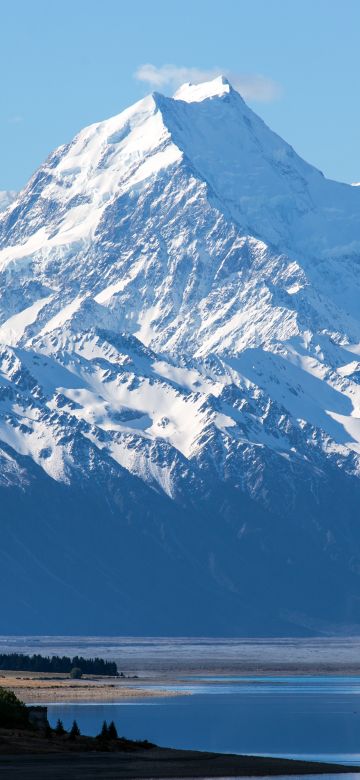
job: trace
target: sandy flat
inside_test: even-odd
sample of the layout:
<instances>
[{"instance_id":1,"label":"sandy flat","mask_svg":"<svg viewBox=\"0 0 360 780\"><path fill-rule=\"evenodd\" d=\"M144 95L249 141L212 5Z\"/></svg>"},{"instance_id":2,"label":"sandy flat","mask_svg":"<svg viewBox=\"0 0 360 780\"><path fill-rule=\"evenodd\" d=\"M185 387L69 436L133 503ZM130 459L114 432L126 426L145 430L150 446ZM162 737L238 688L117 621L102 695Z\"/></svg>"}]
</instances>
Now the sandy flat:
<instances>
[{"instance_id":1,"label":"sandy flat","mask_svg":"<svg viewBox=\"0 0 360 780\"><path fill-rule=\"evenodd\" d=\"M4 687L15 692L19 699L26 703L71 702L82 702L97 701L101 702L120 701L135 698L162 697L178 695L185 695L185 692L176 692L164 690L154 690L138 685L131 686L125 683L104 681L98 678L90 679L72 680L66 677L53 679L49 676L26 673L17 673L1 672L0 687Z\"/></svg>"}]
</instances>

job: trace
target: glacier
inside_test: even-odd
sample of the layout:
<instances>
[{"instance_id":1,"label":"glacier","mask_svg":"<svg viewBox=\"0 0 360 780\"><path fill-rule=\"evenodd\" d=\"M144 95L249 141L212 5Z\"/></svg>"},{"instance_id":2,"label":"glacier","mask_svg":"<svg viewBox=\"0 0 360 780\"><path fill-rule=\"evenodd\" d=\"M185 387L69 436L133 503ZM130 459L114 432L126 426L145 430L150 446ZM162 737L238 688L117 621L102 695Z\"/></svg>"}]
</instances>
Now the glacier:
<instances>
[{"instance_id":1,"label":"glacier","mask_svg":"<svg viewBox=\"0 0 360 780\"><path fill-rule=\"evenodd\" d=\"M360 503L360 187L331 181L303 160L252 111L224 77L205 84L184 84L171 99L155 92L113 118L92 125L50 155L22 191L8 198L0 215L0 573L3 633L73 633L247 635L359 633L360 623Z\"/></svg>"}]
</instances>

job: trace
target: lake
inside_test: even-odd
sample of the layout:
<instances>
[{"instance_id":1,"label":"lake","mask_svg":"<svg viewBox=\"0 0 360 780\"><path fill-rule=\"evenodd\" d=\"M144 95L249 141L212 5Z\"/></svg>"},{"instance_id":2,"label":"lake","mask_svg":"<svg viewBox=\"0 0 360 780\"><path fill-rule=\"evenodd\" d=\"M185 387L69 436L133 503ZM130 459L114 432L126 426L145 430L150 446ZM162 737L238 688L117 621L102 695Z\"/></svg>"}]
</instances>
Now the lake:
<instances>
[{"instance_id":1,"label":"lake","mask_svg":"<svg viewBox=\"0 0 360 780\"><path fill-rule=\"evenodd\" d=\"M360 764L360 679L359 675L360 637L246 639L226 638L107 637L20 636L2 636L0 640L0 652L13 652L98 656L118 662L118 669L129 675L137 673L141 687L170 691L185 690L192 695L130 700L119 703L49 704L49 717L53 726L59 716L68 728L76 718L83 733L97 734L104 719L115 721L120 735L135 739L147 739L160 745L226 752L275 755ZM265 669L264 676L251 676L255 666L257 671ZM329 666L333 666L332 673L324 674ZM300 676L299 669L309 673Z\"/></svg>"},{"instance_id":2,"label":"lake","mask_svg":"<svg viewBox=\"0 0 360 780\"><path fill-rule=\"evenodd\" d=\"M60 717L68 728L75 718L83 733L94 735L99 731L103 720L114 721L120 735L136 739L147 739L163 746L225 752L273 755L360 764L360 676L274 676L254 677L232 676L199 676L180 679L175 685L145 685L155 690L167 688L170 692L185 691L190 695L165 698L141 699L118 703L49 704L49 720L53 726Z\"/></svg>"}]
</instances>

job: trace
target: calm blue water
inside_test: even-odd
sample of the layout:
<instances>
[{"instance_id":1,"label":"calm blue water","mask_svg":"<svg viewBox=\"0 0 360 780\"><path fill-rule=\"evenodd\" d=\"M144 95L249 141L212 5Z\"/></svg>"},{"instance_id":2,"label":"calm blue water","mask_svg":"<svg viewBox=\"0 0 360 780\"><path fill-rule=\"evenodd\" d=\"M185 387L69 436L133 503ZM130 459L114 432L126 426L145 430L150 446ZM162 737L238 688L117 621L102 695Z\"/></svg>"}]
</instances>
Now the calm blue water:
<instances>
[{"instance_id":1,"label":"calm blue water","mask_svg":"<svg viewBox=\"0 0 360 780\"><path fill-rule=\"evenodd\" d=\"M186 690L192 695L102 704L61 704L49 706L49 718L52 726L60 716L67 728L76 719L83 733L95 735L99 731L103 720L114 720L121 735L131 738L147 739L164 746L239 753L275 755L337 761L360 764L360 677L241 677L199 677L181 681L173 686L147 686L155 689Z\"/></svg>"}]
</instances>

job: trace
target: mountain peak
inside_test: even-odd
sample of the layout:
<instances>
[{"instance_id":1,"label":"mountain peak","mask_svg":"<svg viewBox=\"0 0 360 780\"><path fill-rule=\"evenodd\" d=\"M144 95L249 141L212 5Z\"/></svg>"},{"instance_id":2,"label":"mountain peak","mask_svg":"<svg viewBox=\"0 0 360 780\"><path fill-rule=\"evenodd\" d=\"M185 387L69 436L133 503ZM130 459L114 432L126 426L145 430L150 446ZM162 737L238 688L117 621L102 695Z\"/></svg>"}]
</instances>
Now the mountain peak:
<instances>
[{"instance_id":1,"label":"mountain peak","mask_svg":"<svg viewBox=\"0 0 360 780\"><path fill-rule=\"evenodd\" d=\"M296 622L324 634L325 619L334 620L333 634L346 622L359 633L360 609L352 595L360 590L360 534L357 521L360 498L360 188L331 182L304 161L252 111L222 76L204 84L183 86L173 99L155 92L114 117L84 128L70 143L53 152L0 219L0 508L1 578L9 598L2 599L2 630L24 632L50 630L73 633L81 613L87 632L102 633L133 632L184 633L262 633L272 620L271 632L295 633ZM71 605L61 625L51 622L69 592ZM181 623L171 607L175 595L181 607Z\"/></svg>"},{"instance_id":2,"label":"mountain peak","mask_svg":"<svg viewBox=\"0 0 360 780\"><path fill-rule=\"evenodd\" d=\"M232 88L228 80L225 76L221 75L209 81L196 84L192 84L191 82L185 83L175 92L174 99L191 103L192 102L201 102L206 99L214 97L220 97L231 92Z\"/></svg>"}]
</instances>

